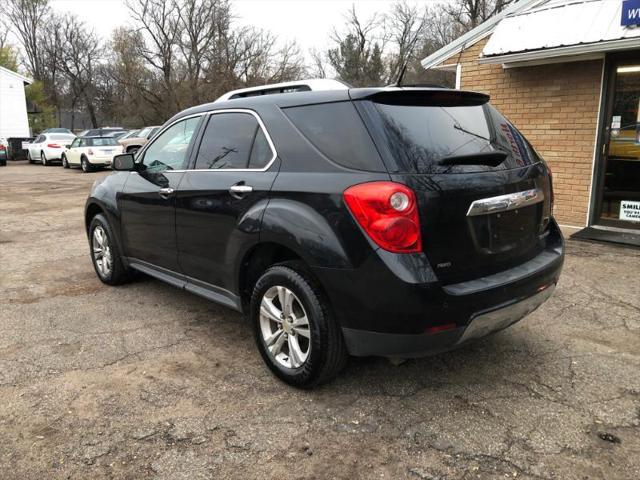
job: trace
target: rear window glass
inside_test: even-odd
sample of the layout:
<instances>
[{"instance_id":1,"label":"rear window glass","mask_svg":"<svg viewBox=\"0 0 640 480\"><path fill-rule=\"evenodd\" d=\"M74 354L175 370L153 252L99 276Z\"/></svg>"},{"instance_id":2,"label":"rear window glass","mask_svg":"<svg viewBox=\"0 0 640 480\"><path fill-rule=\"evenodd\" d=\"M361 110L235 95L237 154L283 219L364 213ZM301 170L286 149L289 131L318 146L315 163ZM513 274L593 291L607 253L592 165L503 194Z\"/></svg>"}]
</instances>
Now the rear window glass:
<instances>
[{"instance_id":1,"label":"rear window glass","mask_svg":"<svg viewBox=\"0 0 640 480\"><path fill-rule=\"evenodd\" d=\"M112 137L104 137L100 138L86 138L86 146L92 146L96 147L103 146L111 146L118 145L117 140Z\"/></svg>"},{"instance_id":2,"label":"rear window glass","mask_svg":"<svg viewBox=\"0 0 640 480\"><path fill-rule=\"evenodd\" d=\"M284 109L285 113L305 137L323 154L334 162L348 168L369 171L386 171L378 153L355 108L351 102L332 103L295 107Z\"/></svg>"},{"instance_id":3,"label":"rear window glass","mask_svg":"<svg viewBox=\"0 0 640 480\"><path fill-rule=\"evenodd\" d=\"M49 136L51 140L72 140L76 137L72 135L57 134L53 134Z\"/></svg>"},{"instance_id":4,"label":"rear window glass","mask_svg":"<svg viewBox=\"0 0 640 480\"><path fill-rule=\"evenodd\" d=\"M246 113L220 113L211 116L204 132L196 160L195 169L247 169L254 139L259 128L259 124L253 115Z\"/></svg>"},{"instance_id":5,"label":"rear window glass","mask_svg":"<svg viewBox=\"0 0 640 480\"><path fill-rule=\"evenodd\" d=\"M391 170L406 173L463 173L514 168L533 162L531 152L525 139L505 118L488 105L461 106L417 106L373 103L367 109L382 143L396 168L389 166ZM456 158L472 156L476 154L490 154L495 152L506 154L505 160L497 166L478 164L456 164Z\"/></svg>"}]
</instances>

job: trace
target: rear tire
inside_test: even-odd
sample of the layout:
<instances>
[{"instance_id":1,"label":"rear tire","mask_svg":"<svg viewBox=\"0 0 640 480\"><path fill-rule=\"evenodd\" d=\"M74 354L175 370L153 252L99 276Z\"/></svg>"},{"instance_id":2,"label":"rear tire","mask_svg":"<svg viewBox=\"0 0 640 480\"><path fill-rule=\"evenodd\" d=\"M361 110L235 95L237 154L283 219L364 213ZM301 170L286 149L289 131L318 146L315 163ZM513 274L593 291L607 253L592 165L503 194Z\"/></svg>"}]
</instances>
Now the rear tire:
<instances>
[{"instance_id":1,"label":"rear tire","mask_svg":"<svg viewBox=\"0 0 640 480\"><path fill-rule=\"evenodd\" d=\"M334 378L346 364L348 356L341 330L332 313L329 302L315 279L299 262L289 262L269 268L258 280L253 290L250 305L250 315L258 348L264 360L275 375L290 385L301 388L311 388ZM293 306L288 308L281 303L281 298L294 298L290 301ZM269 309L270 315L265 315L265 307ZM287 326L282 322L291 319ZM296 325L304 325L298 331ZM279 318L279 312L284 314ZM277 297L272 296L277 292Z\"/></svg>"},{"instance_id":2,"label":"rear tire","mask_svg":"<svg viewBox=\"0 0 640 480\"><path fill-rule=\"evenodd\" d=\"M81 159L81 168L83 172L87 173L92 171L93 169L91 165L89 163L87 158L83 156Z\"/></svg>"},{"instance_id":3,"label":"rear tire","mask_svg":"<svg viewBox=\"0 0 640 480\"><path fill-rule=\"evenodd\" d=\"M115 241L115 237L111 228L103 214L97 214L91 221L89 228L89 238L90 252L93 265L97 275L102 282L109 285L117 285L125 283L131 278L131 271L124 266L121 254Z\"/></svg>"}]
</instances>

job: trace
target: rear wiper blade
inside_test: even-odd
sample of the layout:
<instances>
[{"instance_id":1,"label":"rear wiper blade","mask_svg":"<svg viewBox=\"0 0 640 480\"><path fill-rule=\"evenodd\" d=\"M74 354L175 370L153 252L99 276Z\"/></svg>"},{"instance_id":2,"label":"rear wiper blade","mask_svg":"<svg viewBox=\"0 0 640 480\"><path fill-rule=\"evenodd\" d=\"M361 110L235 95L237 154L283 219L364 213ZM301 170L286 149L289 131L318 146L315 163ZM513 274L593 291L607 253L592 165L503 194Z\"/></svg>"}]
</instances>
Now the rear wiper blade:
<instances>
[{"instance_id":1,"label":"rear wiper blade","mask_svg":"<svg viewBox=\"0 0 640 480\"><path fill-rule=\"evenodd\" d=\"M497 151L491 152L482 152L466 155L458 155L445 157L439 160L439 165L484 165L494 167L496 167L505 161L508 155L505 152Z\"/></svg>"},{"instance_id":2,"label":"rear wiper blade","mask_svg":"<svg viewBox=\"0 0 640 480\"><path fill-rule=\"evenodd\" d=\"M458 122L454 123L453 128L468 134L474 136L483 140L490 141L490 138L485 137L481 135L471 131L463 127L459 124L457 123Z\"/></svg>"}]
</instances>

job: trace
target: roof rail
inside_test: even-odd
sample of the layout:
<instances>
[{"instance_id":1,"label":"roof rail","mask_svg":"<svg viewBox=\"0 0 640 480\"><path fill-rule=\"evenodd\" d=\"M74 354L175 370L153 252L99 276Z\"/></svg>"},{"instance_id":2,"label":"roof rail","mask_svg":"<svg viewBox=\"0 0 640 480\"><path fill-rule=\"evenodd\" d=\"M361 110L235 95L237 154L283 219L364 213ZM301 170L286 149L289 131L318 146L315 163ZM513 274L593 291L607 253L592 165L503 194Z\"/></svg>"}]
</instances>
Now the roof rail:
<instances>
[{"instance_id":1,"label":"roof rail","mask_svg":"<svg viewBox=\"0 0 640 480\"><path fill-rule=\"evenodd\" d=\"M298 92L305 91L316 91L337 90L350 89L349 85L339 80L331 79L307 79L305 80L293 81L234 90L226 93L216 99L214 103L233 99L273 94Z\"/></svg>"}]
</instances>

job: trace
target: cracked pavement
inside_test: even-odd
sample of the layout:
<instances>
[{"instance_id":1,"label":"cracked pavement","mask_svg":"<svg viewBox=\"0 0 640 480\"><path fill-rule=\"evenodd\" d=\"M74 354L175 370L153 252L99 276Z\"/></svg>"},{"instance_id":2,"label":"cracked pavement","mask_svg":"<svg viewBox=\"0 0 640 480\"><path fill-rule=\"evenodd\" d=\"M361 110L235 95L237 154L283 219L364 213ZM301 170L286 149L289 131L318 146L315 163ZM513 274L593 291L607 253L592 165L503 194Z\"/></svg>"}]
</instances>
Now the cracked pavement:
<instances>
[{"instance_id":1,"label":"cracked pavement","mask_svg":"<svg viewBox=\"0 0 640 480\"><path fill-rule=\"evenodd\" d=\"M612 246L568 241L565 268L555 294L545 305L515 326L460 350L394 366L382 358L354 359L335 382L310 392L291 389L270 375L255 347L248 324L236 313L146 277L118 288L101 285L92 269L81 216L86 195L94 179L104 174L12 162L0 171L0 429L0 476L4 479L70 479L343 478L472 479L481 478L556 479L640 479L640 251Z\"/></svg>"}]
</instances>

